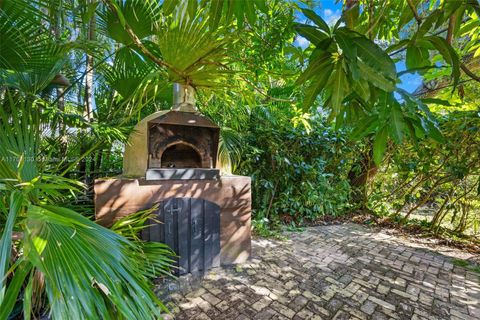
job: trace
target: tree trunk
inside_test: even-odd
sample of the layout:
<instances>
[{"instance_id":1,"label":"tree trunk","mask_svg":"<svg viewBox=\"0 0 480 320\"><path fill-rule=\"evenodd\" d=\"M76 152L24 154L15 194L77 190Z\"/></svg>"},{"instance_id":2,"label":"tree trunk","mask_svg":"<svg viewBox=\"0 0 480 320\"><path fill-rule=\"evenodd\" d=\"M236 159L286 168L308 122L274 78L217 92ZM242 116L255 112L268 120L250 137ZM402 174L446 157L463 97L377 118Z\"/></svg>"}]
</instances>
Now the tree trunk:
<instances>
[{"instance_id":1,"label":"tree trunk","mask_svg":"<svg viewBox=\"0 0 480 320\"><path fill-rule=\"evenodd\" d=\"M448 212L448 209L446 209L447 204L448 204L453 193L454 189L451 189L449 193L446 196L443 203L432 219L431 225L430 228L431 230L435 230L435 234L438 231L444 218Z\"/></svg>"},{"instance_id":2,"label":"tree trunk","mask_svg":"<svg viewBox=\"0 0 480 320\"><path fill-rule=\"evenodd\" d=\"M357 163L353 165L348 175L349 180L352 187L352 201L357 205L360 210L364 210L367 209L368 196L367 195L367 186L369 181L377 174L378 168L373 159L373 146L370 140L367 146L367 148L362 154L361 159Z\"/></svg>"},{"instance_id":3,"label":"tree trunk","mask_svg":"<svg viewBox=\"0 0 480 320\"><path fill-rule=\"evenodd\" d=\"M84 100L84 105L83 116L86 122L92 122L93 118L94 92L94 57L87 53L86 56L86 72L85 77ZM88 185L89 180L87 176L87 157L83 157L79 163L79 169L80 175L85 181ZM95 30L96 26L95 19L94 15L89 22L87 30L87 40L95 40ZM81 136L82 135L80 151L80 156L84 156L88 149L88 146L86 137L87 133L86 130L82 130ZM93 0L88 0L87 3L91 3Z\"/></svg>"},{"instance_id":4,"label":"tree trunk","mask_svg":"<svg viewBox=\"0 0 480 320\"><path fill-rule=\"evenodd\" d=\"M58 154L56 155L60 161L60 171L64 171L68 167L67 156L67 147L68 138L66 132L66 125L61 115L52 131L53 136L58 137L59 147ZM50 16L48 23L50 24L50 31L52 35L57 42L61 42L62 31L64 27L63 22L63 2L59 1L58 7L53 7L47 10ZM66 79L60 75L57 75L51 82L57 86L55 90L57 101L58 110L63 113L65 110L65 103L64 94L66 83L62 81ZM61 81L56 82L57 77Z\"/></svg>"}]
</instances>

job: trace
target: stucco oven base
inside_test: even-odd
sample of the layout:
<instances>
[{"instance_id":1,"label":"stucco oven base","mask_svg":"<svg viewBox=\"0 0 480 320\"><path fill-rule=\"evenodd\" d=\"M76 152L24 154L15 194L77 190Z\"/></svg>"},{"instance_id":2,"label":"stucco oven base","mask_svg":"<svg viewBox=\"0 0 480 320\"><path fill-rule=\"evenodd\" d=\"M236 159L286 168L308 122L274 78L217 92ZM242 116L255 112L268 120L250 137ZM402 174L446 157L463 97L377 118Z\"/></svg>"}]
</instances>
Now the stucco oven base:
<instances>
[{"instance_id":1,"label":"stucco oven base","mask_svg":"<svg viewBox=\"0 0 480 320\"><path fill-rule=\"evenodd\" d=\"M158 202L170 198L201 198L215 203L221 207L220 222L220 261L222 265L226 265L245 262L250 258L251 252L251 181L249 177L239 176L221 176L220 180L177 180L147 181L143 179L100 179L95 181L95 204L96 218L99 223L107 227L111 226L115 220L144 209L150 208Z\"/></svg>"}]
</instances>

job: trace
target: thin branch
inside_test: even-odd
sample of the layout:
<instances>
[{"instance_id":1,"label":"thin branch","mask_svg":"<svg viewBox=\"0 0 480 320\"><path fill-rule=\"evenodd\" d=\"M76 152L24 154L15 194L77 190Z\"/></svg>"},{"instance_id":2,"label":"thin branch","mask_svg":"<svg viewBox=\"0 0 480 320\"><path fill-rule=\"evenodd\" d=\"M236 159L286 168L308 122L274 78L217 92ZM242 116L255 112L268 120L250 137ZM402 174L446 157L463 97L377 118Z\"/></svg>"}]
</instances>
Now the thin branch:
<instances>
[{"instance_id":1,"label":"thin branch","mask_svg":"<svg viewBox=\"0 0 480 320\"><path fill-rule=\"evenodd\" d=\"M419 26L421 24L422 20L418 14L417 10L416 10L415 6L412 1L413 0L407 0L408 5L410 8Z\"/></svg>"},{"instance_id":2,"label":"thin branch","mask_svg":"<svg viewBox=\"0 0 480 320\"><path fill-rule=\"evenodd\" d=\"M433 69L439 69L444 68L447 66L443 66L429 65L431 66L427 66L415 68L404 70L397 73L398 77L402 76L402 75L419 71Z\"/></svg>"},{"instance_id":3,"label":"thin branch","mask_svg":"<svg viewBox=\"0 0 480 320\"><path fill-rule=\"evenodd\" d=\"M449 19L449 23L447 31L446 41L450 44L452 43L454 30L453 30L455 26L456 20L456 15L451 15Z\"/></svg>"},{"instance_id":4,"label":"thin branch","mask_svg":"<svg viewBox=\"0 0 480 320\"><path fill-rule=\"evenodd\" d=\"M463 63L461 63L460 66L463 72L464 71L471 79L472 80L476 80L474 81L480 82L480 76L475 75L471 70L469 70L467 66Z\"/></svg>"},{"instance_id":5,"label":"thin branch","mask_svg":"<svg viewBox=\"0 0 480 320\"><path fill-rule=\"evenodd\" d=\"M53 104L57 103L60 99L64 97L74 86L76 84L77 84L84 79L85 75L92 70L96 68L102 64L114 55L117 51L115 50L114 52L108 55L97 63L93 65L90 69L87 69L64 90L63 90L62 94L57 96L55 100L51 103Z\"/></svg>"},{"instance_id":6,"label":"thin branch","mask_svg":"<svg viewBox=\"0 0 480 320\"><path fill-rule=\"evenodd\" d=\"M449 84L447 85L441 86L437 88L431 89L429 89L427 88L428 91L416 94L413 95L416 96L420 96L433 92L444 89L450 87L451 87L455 84ZM474 79L469 79L467 80L459 81L458 84L462 84L467 82L474 81Z\"/></svg>"},{"instance_id":7,"label":"thin branch","mask_svg":"<svg viewBox=\"0 0 480 320\"><path fill-rule=\"evenodd\" d=\"M369 34L371 36L372 33L374 28L375 28L381 19L387 6L386 2L385 4L381 9L380 13L378 14L378 18L372 23L369 21L370 26L366 33L367 34Z\"/></svg>"},{"instance_id":8,"label":"thin branch","mask_svg":"<svg viewBox=\"0 0 480 320\"><path fill-rule=\"evenodd\" d=\"M277 98L271 96L267 93L257 86L251 81L245 77L239 74L238 75L239 77L248 84L253 87L253 89L259 93L264 96L269 100L278 102L293 103L294 103L294 100L292 100ZM229 70L228 66L222 63L218 62L215 64L227 69L225 70Z\"/></svg>"},{"instance_id":9,"label":"thin branch","mask_svg":"<svg viewBox=\"0 0 480 320\"><path fill-rule=\"evenodd\" d=\"M447 31L446 41L450 44L452 43L454 31L455 24L457 19L456 15L452 15L449 19L449 23ZM464 63L461 63L460 66L463 71L472 79L478 82L480 82L480 77L476 75L470 70L468 68Z\"/></svg>"}]
</instances>

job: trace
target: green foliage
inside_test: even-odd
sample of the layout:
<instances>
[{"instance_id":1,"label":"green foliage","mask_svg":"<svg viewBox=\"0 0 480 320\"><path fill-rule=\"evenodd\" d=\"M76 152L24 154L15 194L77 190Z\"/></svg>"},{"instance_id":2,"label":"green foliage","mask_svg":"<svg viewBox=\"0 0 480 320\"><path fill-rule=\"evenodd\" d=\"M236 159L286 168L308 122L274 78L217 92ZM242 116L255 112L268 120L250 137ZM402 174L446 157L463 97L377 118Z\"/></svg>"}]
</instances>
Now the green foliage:
<instances>
[{"instance_id":1,"label":"green foliage","mask_svg":"<svg viewBox=\"0 0 480 320\"><path fill-rule=\"evenodd\" d=\"M416 101L397 88L398 78L394 60L400 51L406 50L405 62L408 70L404 72L419 72L423 74L426 70L439 67L431 62L431 51L437 52L450 68L454 88L458 85L460 77L460 58L449 40L437 35L443 32L436 32L449 17L449 12L455 12L461 20L466 12L478 11L478 4L470 3L463 5L447 1L431 12L426 10L421 18L415 10L415 18L419 25L416 31L397 34L391 31L386 38L397 42L385 50L375 43L372 32L382 32L386 30L372 27L383 19L384 27L393 26L397 23L406 28L408 24L414 17L411 6L391 1L365 3L353 1L353 7L346 11L342 17L347 26L341 27L341 19L331 28L322 19L310 9L302 9L302 13L316 25L297 24L296 31L311 42L314 47L310 57L308 66L298 80L299 84L308 82L305 92L304 106L308 107L314 103L316 97L320 94L326 106L330 109L331 117L336 119L337 125L343 125L346 118L357 120L357 128L365 128L365 122L379 121L379 125L369 125L368 129L374 136L375 144L374 160L378 165L382 159L390 137L396 145L401 144L405 136L415 142L418 137L428 136L438 140L442 139L426 106ZM401 106L393 94L395 90L403 99L406 106ZM402 16L392 17L391 12L402 12ZM368 22L368 32L364 33L364 22ZM381 119L387 119L391 125L384 124ZM372 21L374 12L381 14ZM448 31L459 34L458 28ZM371 119L378 116L378 120Z\"/></svg>"},{"instance_id":2,"label":"green foliage","mask_svg":"<svg viewBox=\"0 0 480 320\"><path fill-rule=\"evenodd\" d=\"M45 88L59 71L63 65L66 50L66 46L60 46L49 37L47 31L41 21L46 18L44 14L38 11L34 6L23 1L16 1L9 0L0 2L0 33L2 38L0 48L0 84L18 88L25 92L32 93L36 93Z\"/></svg>"},{"instance_id":3,"label":"green foliage","mask_svg":"<svg viewBox=\"0 0 480 320\"><path fill-rule=\"evenodd\" d=\"M182 17L169 21L169 24L161 29L157 37L156 43L163 59L168 65L173 66L169 70L170 80L174 82L184 82L199 87L220 87L226 80L227 71L224 64L228 63L228 56L226 42L233 40L218 31L212 31L209 26L208 16L204 16L201 12L192 18Z\"/></svg>"},{"instance_id":4,"label":"green foliage","mask_svg":"<svg viewBox=\"0 0 480 320\"><path fill-rule=\"evenodd\" d=\"M309 66L299 80L299 84L311 79L310 87L316 89L307 89L309 94L305 99L306 107L310 106L314 99L321 91L325 90L327 105L331 108L333 116L337 116L343 111L342 104L345 98L355 92L360 98L364 98L364 92L357 92L354 83L359 82L365 82L385 90L393 91L397 77L394 62L378 45L364 36L345 27L334 26L332 30L326 25L322 18L309 9L301 11L316 23L316 28L310 25L298 24L296 30L316 46L311 55ZM322 80L321 73L311 71L317 69L323 72L330 69L335 70L329 81Z\"/></svg>"},{"instance_id":5,"label":"green foliage","mask_svg":"<svg viewBox=\"0 0 480 320\"><path fill-rule=\"evenodd\" d=\"M309 133L304 126L293 127L291 123L292 114L266 109L252 113L246 133L243 137L244 144L241 161L236 172L251 176L254 199L253 207L256 208L255 219L261 219L265 218L271 221L293 221L314 220L323 215L340 215L348 208L349 186L345 180L345 176L337 175L348 167L351 149L345 140L345 134L335 131L320 118L312 119L310 124L312 129Z\"/></svg>"},{"instance_id":6,"label":"green foliage","mask_svg":"<svg viewBox=\"0 0 480 320\"><path fill-rule=\"evenodd\" d=\"M82 186L78 183L46 172L39 158L40 139L39 104L7 94L0 117L1 138L0 153L0 177L3 187L0 192L1 212L6 219L0 247L0 270L2 279L0 301L1 318L6 319L18 301L30 301L44 290L49 303L49 312L54 319L61 319L67 317L94 319L99 318L157 318L162 310L167 310L150 289L149 279L168 270L171 261L166 258L170 251L163 245L134 244L122 236L95 223L74 211L57 205L65 196ZM25 289L23 295L19 296L22 283L36 283L35 272L41 272L43 276L41 289ZM23 311L26 317L43 311L34 309L28 304ZM12 231L22 235L17 244L12 242ZM13 246L16 253L13 258L10 251ZM3 110L11 110L7 115Z\"/></svg>"},{"instance_id":7,"label":"green foliage","mask_svg":"<svg viewBox=\"0 0 480 320\"><path fill-rule=\"evenodd\" d=\"M182 1L174 0L166 0L163 4L163 11L168 15L176 12L174 10L185 10L190 18L193 18L198 10L203 8L208 9L210 20L209 24L212 29L218 29L221 20L225 19L228 23L234 16L236 18L238 27L243 27L246 21L247 22L254 26L257 21L257 15L259 11L263 12L267 12L267 5L266 0L255 0L251 1L235 0L209 0L205 1L191 0Z\"/></svg>"},{"instance_id":8,"label":"green foliage","mask_svg":"<svg viewBox=\"0 0 480 320\"><path fill-rule=\"evenodd\" d=\"M137 235L150 217L148 210L120 220L109 230L92 222L91 182L98 176L120 174L123 145L136 122L148 114L171 107L171 82L187 83L197 88L199 109L222 127L219 160L227 171L252 176L254 220L252 225L260 235L277 236L284 225L291 230L325 215L337 216L358 207L393 216L391 220L460 237L464 234L477 234L480 229L479 209L478 106L478 72L480 9L477 1L344 1L341 20L330 26L320 17L314 1L172 0L158 1L0 0L0 195L0 319L19 316L51 317L148 319L157 316L164 307L148 287L152 277L167 275L172 253L162 244L141 242ZM426 96L412 95L398 88L402 74L416 73L424 78ZM312 44L304 49L295 41L301 35ZM430 219L414 216L425 209ZM396 72L399 61L408 69Z\"/></svg>"},{"instance_id":9,"label":"green foliage","mask_svg":"<svg viewBox=\"0 0 480 320\"><path fill-rule=\"evenodd\" d=\"M372 209L396 212L398 216L414 216L423 220L427 219L429 229L437 233L443 232L445 228L457 233L475 234L479 232L477 213L480 208L480 203L477 198L479 167L478 152L474 151L480 141L478 133L480 126L478 112L466 111L456 111L440 117L440 127L446 140L441 144L434 144L421 141L419 146L404 144L402 149L391 155L388 167L375 181L371 197Z\"/></svg>"},{"instance_id":10,"label":"green foliage","mask_svg":"<svg viewBox=\"0 0 480 320\"><path fill-rule=\"evenodd\" d=\"M123 27L126 23L131 27L136 36L142 39L154 35L158 28L158 23L161 17L160 12L160 8L157 1L146 0L136 0L134 1L126 1L118 3L118 9L122 14L121 19L117 19L117 16L111 10L105 10L101 16L102 18L100 26L107 35L116 41L125 45L131 45L133 41Z\"/></svg>"}]
</instances>

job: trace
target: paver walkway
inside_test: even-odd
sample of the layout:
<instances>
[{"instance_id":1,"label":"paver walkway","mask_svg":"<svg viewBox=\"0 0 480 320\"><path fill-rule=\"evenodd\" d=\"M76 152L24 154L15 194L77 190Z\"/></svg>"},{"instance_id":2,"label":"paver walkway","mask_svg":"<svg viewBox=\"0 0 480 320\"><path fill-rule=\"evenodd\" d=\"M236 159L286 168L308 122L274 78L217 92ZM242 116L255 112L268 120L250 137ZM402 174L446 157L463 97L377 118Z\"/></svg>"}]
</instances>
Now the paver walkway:
<instances>
[{"instance_id":1,"label":"paver walkway","mask_svg":"<svg viewBox=\"0 0 480 320\"><path fill-rule=\"evenodd\" d=\"M307 228L305 232L289 233L289 241L279 241L256 239L253 244L253 259L249 264L213 270L203 280L199 289L186 295L174 294L173 299L177 319L358 319L480 319L480 288L478 274L454 264L452 259L461 252L448 249L446 253L431 249L405 239L353 224Z\"/></svg>"}]
</instances>

